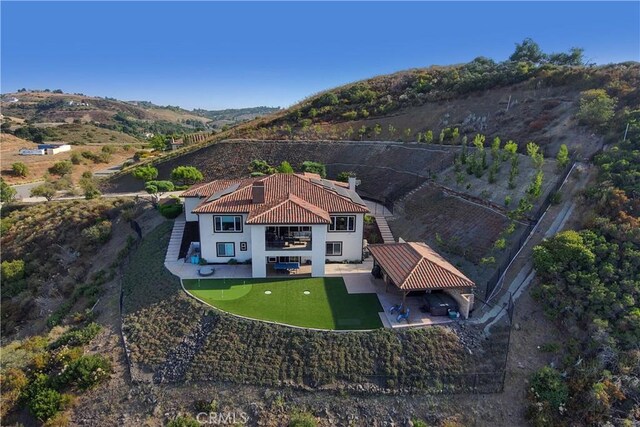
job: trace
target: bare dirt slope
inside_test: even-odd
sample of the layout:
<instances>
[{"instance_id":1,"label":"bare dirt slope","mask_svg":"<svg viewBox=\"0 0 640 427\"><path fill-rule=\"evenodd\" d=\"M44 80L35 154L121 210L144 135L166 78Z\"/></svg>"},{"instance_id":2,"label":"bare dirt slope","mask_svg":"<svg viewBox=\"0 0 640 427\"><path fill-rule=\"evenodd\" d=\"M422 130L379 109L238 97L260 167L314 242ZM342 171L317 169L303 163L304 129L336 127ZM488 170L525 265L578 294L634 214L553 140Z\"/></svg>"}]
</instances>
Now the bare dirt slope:
<instances>
[{"instance_id":1,"label":"bare dirt slope","mask_svg":"<svg viewBox=\"0 0 640 427\"><path fill-rule=\"evenodd\" d=\"M388 125L393 125L398 131L396 136L405 140L415 140L415 133L432 130L437 141L441 129L449 127L459 127L460 135L480 133L487 135L489 140L496 136L500 137L503 141L513 140L519 143L522 151L527 141L533 141L542 146L547 156L555 156L561 143L567 144L572 150L587 156L596 151L601 144L601 139L579 125L574 116L578 109L579 89L564 87L540 87L533 81L507 87L477 92L459 98L443 101L428 102L421 106L407 107L389 116L343 123L338 126L342 129L351 126L356 129L364 125L373 127L376 123L382 124L381 138L389 138ZM408 128L412 129L409 139L401 133Z\"/></svg>"},{"instance_id":2,"label":"bare dirt slope","mask_svg":"<svg viewBox=\"0 0 640 427\"><path fill-rule=\"evenodd\" d=\"M436 172L452 163L453 153L449 148L445 147L391 143L341 142L328 142L324 143L291 141L286 142L224 141L155 165L159 171L159 179L167 179L172 169L181 165L195 166L202 171L206 180L246 176L249 172L249 163L255 159L262 159L272 164L276 165L285 160L290 162L295 169L299 171L303 161L308 160L318 161L327 165L329 177L335 177L340 171L355 171L362 182L359 190L363 195L383 199L395 200L422 183L432 172ZM127 175L114 178L106 184L110 191L117 192L136 191L142 189L142 183Z\"/></svg>"}]
</instances>

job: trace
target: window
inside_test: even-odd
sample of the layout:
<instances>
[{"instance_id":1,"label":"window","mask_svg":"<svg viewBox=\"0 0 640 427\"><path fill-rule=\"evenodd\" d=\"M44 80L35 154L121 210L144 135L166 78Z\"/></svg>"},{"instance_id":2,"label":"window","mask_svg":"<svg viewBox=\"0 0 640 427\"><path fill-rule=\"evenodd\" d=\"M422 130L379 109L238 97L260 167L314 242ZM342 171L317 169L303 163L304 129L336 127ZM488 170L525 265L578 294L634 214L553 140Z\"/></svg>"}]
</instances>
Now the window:
<instances>
[{"instance_id":1,"label":"window","mask_svg":"<svg viewBox=\"0 0 640 427\"><path fill-rule=\"evenodd\" d=\"M240 242L240 251L247 251L248 249L248 247L247 242Z\"/></svg>"},{"instance_id":2,"label":"window","mask_svg":"<svg viewBox=\"0 0 640 427\"><path fill-rule=\"evenodd\" d=\"M214 216L214 232L243 232L242 223L242 216Z\"/></svg>"},{"instance_id":3,"label":"window","mask_svg":"<svg viewBox=\"0 0 640 427\"><path fill-rule=\"evenodd\" d=\"M342 242L327 242L326 245L326 255L329 256L341 256L342 254Z\"/></svg>"},{"instance_id":4,"label":"window","mask_svg":"<svg viewBox=\"0 0 640 427\"><path fill-rule=\"evenodd\" d=\"M217 244L216 242L217 256L220 257L234 257L235 255L235 244L232 242L218 242Z\"/></svg>"},{"instance_id":5,"label":"window","mask_svg":"<svg viewBox=\"0 0 640 427\"><path fill-rule=\"evenodd\" d=\"M340 231L344 231L351 232L355 231L355 216L331 216L331 223L329 226L329 231L333 232Z\"/></svg>"}]
</instances>

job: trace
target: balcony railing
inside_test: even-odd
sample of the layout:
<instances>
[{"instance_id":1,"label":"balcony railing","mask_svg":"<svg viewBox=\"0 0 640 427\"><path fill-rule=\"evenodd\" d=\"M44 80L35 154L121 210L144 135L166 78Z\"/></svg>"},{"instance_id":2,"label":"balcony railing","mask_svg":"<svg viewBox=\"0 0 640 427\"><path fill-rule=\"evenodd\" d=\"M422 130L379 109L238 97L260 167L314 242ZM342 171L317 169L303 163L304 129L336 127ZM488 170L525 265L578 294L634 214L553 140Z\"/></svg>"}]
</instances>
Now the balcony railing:
<instances>
[{"instance_id":1,"label":"balcony railing","mask_svg":"<svg viewBox=\"0 0 640 427\"><path fill-rule=\"evenodd\" d=\"M297 250L307 250L307 251L312 249L312 241L298 238L286 238L282 240L275 240L266 242L266 250L269 251Z\"/></svg>"}]
</instances>

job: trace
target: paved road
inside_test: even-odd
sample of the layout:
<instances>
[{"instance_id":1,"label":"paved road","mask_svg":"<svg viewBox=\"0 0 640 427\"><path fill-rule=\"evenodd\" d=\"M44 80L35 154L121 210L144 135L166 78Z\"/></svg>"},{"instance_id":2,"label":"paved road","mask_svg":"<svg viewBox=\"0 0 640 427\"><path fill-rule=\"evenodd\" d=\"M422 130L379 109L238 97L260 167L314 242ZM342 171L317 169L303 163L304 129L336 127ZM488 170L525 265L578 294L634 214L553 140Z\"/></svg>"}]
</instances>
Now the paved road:
<instances>
[{"instance_id":1,"label":"paved road","mask_svg":"<svg viewBox=\"0 0 640 427\"><path fill-rule=\"evenodd\" d=\"M31 189L43 183L45 181L40 181L36 182L31 183L12 186L16 191L17 193L16 195L17 199L25 199L30 198L30 193Z\"/></svg>"}]
</instances>

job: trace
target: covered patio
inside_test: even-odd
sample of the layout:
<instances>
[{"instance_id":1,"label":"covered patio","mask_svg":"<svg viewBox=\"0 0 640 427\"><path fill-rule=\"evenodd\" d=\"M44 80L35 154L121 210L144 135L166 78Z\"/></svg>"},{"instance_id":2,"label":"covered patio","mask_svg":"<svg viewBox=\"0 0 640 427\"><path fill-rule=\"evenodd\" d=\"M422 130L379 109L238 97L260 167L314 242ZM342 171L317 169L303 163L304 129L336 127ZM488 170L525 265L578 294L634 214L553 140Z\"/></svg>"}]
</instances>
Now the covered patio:
<instances>
[{"instance_id":1,"label":"covered patio","mask_svg":"<svg viewBox=\"0 0 640 427\"><path fill-rule=\"evenodd\" d=\"M426 244L419 242L399 242L401 243L369 245L369 249L373 259L372 275L380 280L384 285L384 292L378 294L381 301L385 299L400 301L392 306L382 304L386 310L390 314L396 315L405 313L410 318L428 311L432 318L467 318L473 307L473 295L472 290L475 284L463 274ZM441 304L448 316L442 316L441 311L436 317L436 309L429 306L425 299L433 299L447 301L451 301L452 308L447 308L445 301Z\"/></svg>"}]
</instances>

